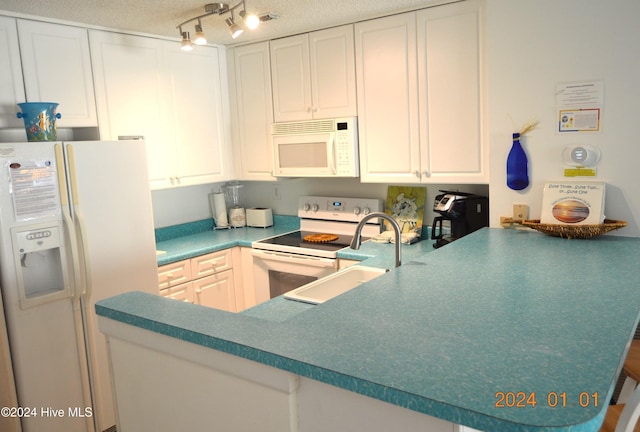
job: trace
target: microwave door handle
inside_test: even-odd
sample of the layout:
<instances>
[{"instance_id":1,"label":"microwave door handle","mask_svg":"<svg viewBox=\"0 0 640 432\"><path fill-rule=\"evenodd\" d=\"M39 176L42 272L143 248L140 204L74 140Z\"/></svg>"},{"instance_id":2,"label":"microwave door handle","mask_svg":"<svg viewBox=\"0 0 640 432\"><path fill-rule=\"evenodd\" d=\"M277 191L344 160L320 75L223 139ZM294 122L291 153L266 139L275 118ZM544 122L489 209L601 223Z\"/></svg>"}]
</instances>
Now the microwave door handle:
<instances>
[{"instance_id":1,"label":"microwave door handle","mask_svg":"<svg viewBox=\"0 0 640 432\"><path fill-rule=\"evenodd\" d=\"M331 170L332 175L336 175L337 174L336 163L336 152L335 137L335 133L331 133L330 135L329 144L331 148L329 152L328 151L329 163L329 167Z\"/></svg>"}]
</instances>

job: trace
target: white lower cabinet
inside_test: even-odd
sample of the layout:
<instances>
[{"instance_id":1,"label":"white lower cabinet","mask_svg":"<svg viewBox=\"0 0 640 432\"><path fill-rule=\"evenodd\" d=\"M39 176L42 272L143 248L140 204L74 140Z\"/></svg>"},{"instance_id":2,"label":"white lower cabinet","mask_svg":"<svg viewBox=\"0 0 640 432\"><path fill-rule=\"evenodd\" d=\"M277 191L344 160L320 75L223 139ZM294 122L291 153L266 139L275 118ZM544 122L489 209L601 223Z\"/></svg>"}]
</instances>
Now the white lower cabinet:
<instances>
[{"instance_id":1,"label":"white lower cabinet","mask_svg":"<svg viewBox=\"0 0 640 432\"><path fill-rule=\"evenodd\" d=\"M236 247L165 265L158 268L159 286L161 296L223 310L234 312L244 309L244 295L242 291L243 285L239 266L240 260L240 250Z\"/></svg>"},{"instance_id":2,"label":"white lower cabinet","mask_svg":"<svg viewBox=\"0 0 640 432\"><path fill-rule=\"evenodd\" d=\"M189 282L177 286L161 290L160 294L164 297L169 298L180 301L191 303L195 303L195 299L193 287L193 282Z\"/></svg>"}]
</instances>

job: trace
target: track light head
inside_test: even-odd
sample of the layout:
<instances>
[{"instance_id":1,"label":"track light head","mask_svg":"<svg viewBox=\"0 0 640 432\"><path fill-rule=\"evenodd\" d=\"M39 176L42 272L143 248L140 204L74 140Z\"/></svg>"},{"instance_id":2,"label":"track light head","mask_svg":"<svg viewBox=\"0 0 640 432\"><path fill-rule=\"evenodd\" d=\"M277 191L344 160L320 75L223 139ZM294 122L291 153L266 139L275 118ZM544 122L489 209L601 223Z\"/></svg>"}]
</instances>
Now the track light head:
<instances>
[{"instance_id":1,"label":"track light head","mask_svg":"<svg viewBox=\"0 0 640 432\"><path fill-rule=\"evenodd\" d=\"M187 51L191 51L193 48L192 43L190 39L189 32L182 32L182 41L180 47L183 50Z\"/></svg>"},{"instance_id":2,"label":"track light head","mask_svg":"<svg viewBox=\"0 0 640 432\"><path fill-rule=\"evenodd\" d=\"M207 40L202 28L200 21L201 20L198 20L198 24L195 25L195 30L194 39L193 43L197 45L205 45L207 42Z\"/></svg>"},{"instance_id":3,"label":"track light head","mask_svg":"<svg viewBox=\"0 0 640 432\"><path fill-rule=\"evenodd\" d=\"M237 24L234 21L232 17L228 17L225 21L229 28L230 33L233 39L237 38L241 34L243 33L243 29Z\"/></svg>"},{"instance_id":4,"label":"track light head","mask_svg":"<svg viewBox=\"0 0 640 432\"><path fill-rule=\"evenodd\" d=\"M259 25L260 23L260 19L257 15L253 14L249 14L244 10L239 14L242 19L247 27L248 28L252 30L256 29Z\"/></svg>"}]
</instances>

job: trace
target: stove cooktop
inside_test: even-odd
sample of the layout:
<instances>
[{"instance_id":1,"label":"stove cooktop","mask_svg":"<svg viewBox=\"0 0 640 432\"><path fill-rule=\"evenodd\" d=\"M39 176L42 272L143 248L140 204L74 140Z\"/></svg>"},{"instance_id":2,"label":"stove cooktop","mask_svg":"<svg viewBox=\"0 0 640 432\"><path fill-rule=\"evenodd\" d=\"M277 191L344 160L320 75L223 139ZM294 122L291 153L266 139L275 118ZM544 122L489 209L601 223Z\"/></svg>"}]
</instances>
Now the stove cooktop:
<instances>
[{"instance_id":1,"label":"stove cooktop","mask_svg":"<svg viewBox=\"0 0 640 432\"><path fill-rule=\"evenodd\" d=\"M304 240L305 236L316 233L312 231L296 231L293 232L270 238L258 241L257 243L265 245L271 245L282 246L292 248L292 253L301 248L322 251L336 251L349 246L353 236L349 235L338 235L338 239L330 242L309 242Z\"/></svg>"}]
</instances>

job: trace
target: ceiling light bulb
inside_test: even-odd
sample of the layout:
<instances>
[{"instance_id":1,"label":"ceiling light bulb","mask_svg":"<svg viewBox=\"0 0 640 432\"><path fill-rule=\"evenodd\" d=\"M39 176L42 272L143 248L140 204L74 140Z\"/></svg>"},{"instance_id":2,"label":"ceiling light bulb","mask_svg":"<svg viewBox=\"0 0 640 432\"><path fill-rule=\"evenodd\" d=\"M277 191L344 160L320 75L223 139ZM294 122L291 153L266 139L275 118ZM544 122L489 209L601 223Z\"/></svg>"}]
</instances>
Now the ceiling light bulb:
<instances>
[{"instance_id":1,"label":"ceiling light bulb","mask_svg":"<svg viewBox=\"0 0 640 432\"><path fill-rule=\"evenodd\" d=\"M243 30L239 25L235 23L231 17L225 20L229 28L229 30L233 39L237 38L240 34L242 34Z\"/></svg>"},{"instance_id":2,"label":"ceiling light bulb","mask_svg":"<svg viewBox=\"0 0 640 432\"><path fill-rule=\"evenodd\" d=\"M254 14L248 14L244 16L244 21L246 26L250 29L255 29L259 26L260 22L260 20L258 16Z\"/></svg>"},{"instance_id":3,"label":"ceiling light bulb","mask_svg":"<svg viewBox=\"0 0 640 432\"><path fill-rule=\"evenodd\" d=\"M202 28L201 24L196 24L195 26L195 30L194 39L193 43L197 45L205 45L207 42L207 40Z\"/></svg>"},{"instance_id":4,"label":"ceiling light bulb","mask_svg":"<svg viewBox=\"0 0 640 432\"><path fill-rule=\"evenodd\" d=\"M180 48L183 50L187 51L191 51L193 48L191 41L189 37L189 32L182 32L182 37L183 37Z\"/></svg>"}]
</instances>

